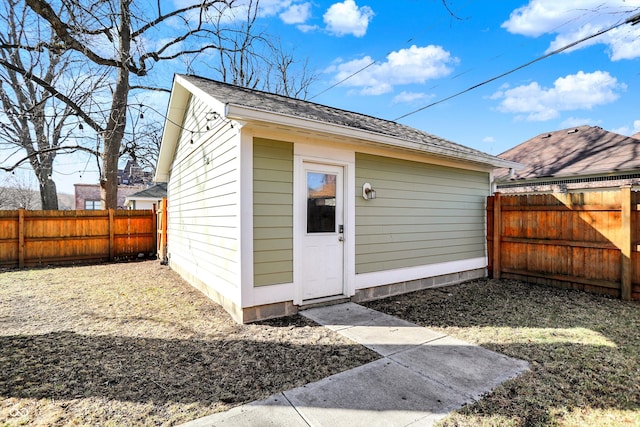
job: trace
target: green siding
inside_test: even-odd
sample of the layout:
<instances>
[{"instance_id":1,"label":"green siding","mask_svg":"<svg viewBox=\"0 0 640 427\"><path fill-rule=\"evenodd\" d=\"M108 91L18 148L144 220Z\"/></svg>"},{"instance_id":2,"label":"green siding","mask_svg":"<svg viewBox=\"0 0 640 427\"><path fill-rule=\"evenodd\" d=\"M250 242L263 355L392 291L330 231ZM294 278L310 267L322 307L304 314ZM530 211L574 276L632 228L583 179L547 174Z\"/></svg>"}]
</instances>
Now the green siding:
<instances>
[{"instance_id":1,"label":"green siding","mask_svg":"<svg viewBox=\"0 0 640 427\"><path fill-rule=\"evenodd\" d=\"M293 143L254 138L253 147L253 161L254 259L254 286L260 286L293 282Z\"/></svg>"},{"instance_id":2,"label":"green siding","mask_svg":"<svg viewBox=\"0 0 640 427\"><path fill-rule=\"evenodd\" d=\"M363 183L370 182L376 191L377 199L367 201L356 196L356 273L364 273L453 261L485 256L485 200L489 192L489 174L485 173L365 154L356 153L356 195L361 194Z\"/></svg>"}]
</instances>

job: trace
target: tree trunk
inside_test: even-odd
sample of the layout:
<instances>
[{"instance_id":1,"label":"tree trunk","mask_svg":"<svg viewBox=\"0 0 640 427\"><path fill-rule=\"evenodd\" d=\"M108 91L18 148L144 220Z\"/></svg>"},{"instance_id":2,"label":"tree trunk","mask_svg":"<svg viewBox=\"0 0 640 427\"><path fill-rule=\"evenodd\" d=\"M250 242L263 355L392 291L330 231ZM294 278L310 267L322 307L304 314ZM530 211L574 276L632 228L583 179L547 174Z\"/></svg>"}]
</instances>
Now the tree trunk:
<instances>
[{"instance_id":1,"label":"tree trunk","mask_svg":"<svg viewBox=\"0 0 640 427\"><path fill-rule=\"evenodd\" d=\"M59 208L57 194L57 189L56 185L54 181L49 179L44 182L40 182L40 191L41 205L43 210L58 210Z\"/></svg>"},{"instance_id":2,"label":"tree trunk","mask_svg":"<svg viewBox=\"0 0 640 427\"><path fill-rule=\"evenodd\" d=\"M59 208L57 194L57 188L55 183L52 179L52 174L53 170L52 166L54 155L48 154L50 155L45 155L45 159L41 163L40 168L36 175L39 182L41 205L41 209L46 210L58 210Z\"/></svg>"},{"instance_id":3,"label":"tree trunk","mask_svg":"<svg viewBox=\"0 0 640 427\"><path fill-rule=\"evenodd\" d=\"M129 61L130 56L131 38L130 15L130 0L121 0L120 5L119 56L124 65L118 68L115 88L113 93L112 104L104 135L104 150L102 154L103 166L101 180L101 200L103 209L116 209L118 197L117 193L118 185L118 163L121 143L123 139L126 126L126 110L130 88L129 77L129 71L126 65Z\"/></svg>"}]
</instances>

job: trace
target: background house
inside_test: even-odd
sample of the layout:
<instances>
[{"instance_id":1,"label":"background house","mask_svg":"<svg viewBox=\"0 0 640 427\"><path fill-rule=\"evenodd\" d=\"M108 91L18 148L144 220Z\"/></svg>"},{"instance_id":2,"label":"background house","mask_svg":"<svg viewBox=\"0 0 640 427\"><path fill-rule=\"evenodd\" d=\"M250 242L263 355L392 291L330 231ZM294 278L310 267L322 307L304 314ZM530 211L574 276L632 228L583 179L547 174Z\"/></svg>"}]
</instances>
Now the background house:
<instances>
[{"instance_id":1,"label":"background house","mask_svg":"<svg viewBox=\"0 0 640 427\"><path fill-rule=\"evenodd\" d=\"M166 183L159 183L126 196L124 203L125 208L135 210L150 209L154 210L159 206L161 201L167 194L167 187Z\"/></svg>"},{"instance_id":2,"label":"background house","mask_svg":"<svg viewBox=\"0 0 640 427\"><path fill-rule=\"evenodd\" d=\"M100 184L74 184L74 210L101 210L101 201ZM117 209L125 209L125 201L126 197L140 191L146 187L143 185L127 186L123 185L119 185L117 191Z\"/></svg>"},{"instance_id":3,"label":"background house","mask_svg":"<svg viewBox=\"0 0 640 427\"><path fill-rule=\"evenodd\" d=\"M348 299L359 301L486 276L485 201L491 193L492 171L495 167L517 167L513 163L394 122L192 76L178 75L174 80L156 172L156 182L167 182L168 206L168 263L184 278L222 306L240 323L295 313L302 306Z\"/></svg>"},{"instance_id":4,"label":"background house","mask_svg":"<svg viewBox=\"0 0 640 427\"><path fill-rule=\"evenodd\" d=\"M149 187L152 182L153 174L142 170L134 160L128 160L124 168L118 170L117 209L123 209L127 208L125 203L127 197L133 194ZM101 210L100 184L74 184L74 210Z\"/></svg>"},{"instance_id":5,"label":"background house","mask_svg":"<svg viewBox=\"0 0 640 427\"><path fill-rule=\"evenodd\" d=\"M497 156L503 159L523 164L524 168L517 171L506 169L497 170L495 174L497 191L504 193L566 192L574 190L597 189L616 189L623 185L631 185L640 184L640 140L635 137L629 137L605 130L597 126L580 126L541 134Z\"/></svg>"}]
</instances>

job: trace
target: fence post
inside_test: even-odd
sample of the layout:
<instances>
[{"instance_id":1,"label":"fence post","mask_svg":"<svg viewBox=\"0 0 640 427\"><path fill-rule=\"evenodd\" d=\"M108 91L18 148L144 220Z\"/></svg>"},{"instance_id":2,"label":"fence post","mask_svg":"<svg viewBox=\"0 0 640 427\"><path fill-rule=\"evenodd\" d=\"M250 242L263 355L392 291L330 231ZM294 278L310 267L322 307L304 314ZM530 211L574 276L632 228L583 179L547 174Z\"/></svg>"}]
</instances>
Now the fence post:
<instances>
[{"instance_id":1,"label":"fence post","mask_svg":"<svg viewBox=\"0 0 640 427\"><path fill-rule=\"evenodd\" d=\"M115 212L113 208L110 208L109 211L109 261L112 262L115 256L115 231L114 214Z\"/></svg>"},{"instance_id":2,"label":"fence post","mask_svg":"<svg viewBox=\"0 0 640 427\"><path fill-rule=\"evenodd\" d=\"M160 235L158 241L158 249L159 257L162 263L167 263L167 204L167 199L168 198L164 197L161 202L160 215L158 231Z\"/></svg>"},{"instance_id":3,"label":"fence post","mask_svg":"<svg viewBox=\"0 0 640 427\"><path fill-rule=\"evenodd\" d=\"M631 200L631 185L621 187L621 240L620 244L621 254L621 299L626 300L631 300L632 295L632 241Z\"/></svg>"},{"instance_id":4,"label":"fence post","mask_svg":"<svg viewBox=\"0 0 640 427\"><path fill-rule=\"evenodd\" d=\"M501 231L501 192L495 192L494 195L493 218L493 279L499 279L501 275L500 245Z\"/></svg>"},{"instance_id":5,"label":"fence post","mask_svg":"<svg viewBox=\"0 0 640 427\"><path fill-rule=\"evenodd\" d=\"M24 207L19 209L18 228L18 235L19 239L18 246L18 268L24 268L25 262L25 242L24 223L25 225L24 217L25 211Z\"/></svg>"}]
</instances>

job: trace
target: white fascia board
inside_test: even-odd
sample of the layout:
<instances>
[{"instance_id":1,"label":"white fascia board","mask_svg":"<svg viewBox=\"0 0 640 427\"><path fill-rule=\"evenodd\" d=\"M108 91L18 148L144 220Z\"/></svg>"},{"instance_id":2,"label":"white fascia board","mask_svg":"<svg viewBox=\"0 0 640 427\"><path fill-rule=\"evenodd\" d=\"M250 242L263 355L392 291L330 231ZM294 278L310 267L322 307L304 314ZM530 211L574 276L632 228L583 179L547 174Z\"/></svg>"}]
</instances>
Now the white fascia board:
<instances>
[{"instance_id":1,"label":"white fascia board","mask_svg":"<svg viewBox=\"0 0 640 427\"><path fill-rule=\"evenodd\" d=\"M180 125L183 121L189 94L182 85L178 85L177 76L174 79L168 106L161 142L160 150L157 161L154 182L167 182L181 129Z\"/></svg>"},{"instance_id":2,"label":"white fascia board","mask_svg":"<svg viewBox=\"0 0 640 427\"><path fill-rule=\"evenodd\" d=\"M429 144L413 142L402 139L365 130L357 129L343 125L335 124L278 113L271 112L259 109L232 104L226 104L225 116L230 119L237 120L256 121L298 128L376 143L387 147L396 148L473 162L490 166L494 168L511 168L520 169L524 167L520 164L515 162L499 159L487 159L466 153Z\"/></svg>"},{"instance_id":3,"label":"white fascia board","mask_svg":"<svg viewBox=\"0 0 640 427\"><path fill-rule=\"evenodd\" d=\"M225 108L224 104L220 102L179 75L175 75L167 112L162 138L160 150L157 161L156 172L154 179L155 182L167 182L173 159L180 134L184 117L190 96L193 95L203 100L212 107L212 110L222 114Z\"/></svg>"}]
</instances>

